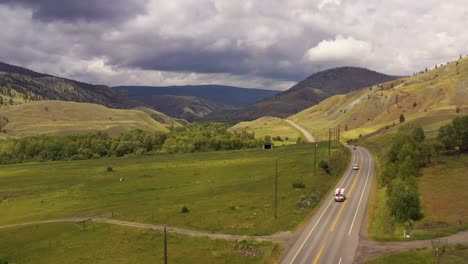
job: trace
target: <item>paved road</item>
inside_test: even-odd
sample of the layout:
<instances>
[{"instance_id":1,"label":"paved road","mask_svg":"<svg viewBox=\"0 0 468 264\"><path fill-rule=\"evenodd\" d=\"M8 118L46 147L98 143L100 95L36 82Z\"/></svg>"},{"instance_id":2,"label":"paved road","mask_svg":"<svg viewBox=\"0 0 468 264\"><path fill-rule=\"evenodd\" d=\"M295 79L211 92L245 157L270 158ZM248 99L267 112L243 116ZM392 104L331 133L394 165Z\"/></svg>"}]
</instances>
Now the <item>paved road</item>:
<instances>
[{"instance_id":1,"label":"paved road","mask_svg":"<svg viewBox=\"0 0 468 264\"><path fill-rule=\"evenodd\" d=\"M284 120L302 132L309 142L315 142L315 138L306 130L302 127L298 125L292 121L287 119Z\"/></svg>"},{"instance_id":2,"label":"paved road","mask_svg":"<svg viewBox=\"0 0 468 264\"><path fill-rule=\"evenodd\" d=\"M302 232L289 250L284 256L281 263L287 264L314 263L334 263L338 264L353 263L353 261L358 244L359 238L359 230L365 215L364 215L368 200L374 175L374 163L371 154L365 149L358 146L356 150L351 150L352 154L352 159L344 175L336 187L342 187L346 189L345 193L347 197L346 201L342 203L334 202L333 196L334 190L329 194L329 199L326 199L320 208L302 229ZM359 164L359 170L352 170L352 165L355 163Z\"/></svg>"}]
</instances>

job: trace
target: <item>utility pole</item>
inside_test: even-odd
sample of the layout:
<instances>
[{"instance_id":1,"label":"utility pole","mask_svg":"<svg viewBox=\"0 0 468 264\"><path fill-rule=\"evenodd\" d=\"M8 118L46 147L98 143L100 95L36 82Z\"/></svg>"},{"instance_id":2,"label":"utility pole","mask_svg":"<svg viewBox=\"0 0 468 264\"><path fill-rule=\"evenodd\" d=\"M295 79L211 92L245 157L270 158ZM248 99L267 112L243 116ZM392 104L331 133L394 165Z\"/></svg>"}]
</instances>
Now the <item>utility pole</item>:
<instances>
[{"instance_id":1,"label":"utility pole","mask_svg":"<svg viewBox=\"0 0 468 264\"><path fill-rule=\"evenodd\" d=\"M275 176L275 199L274 203L275 209L274 214L274 218L277 219L278 200L278 168L278 167L278 159L276 159Z\"/></svg>"},{"instance_id":2,"label":"utility pole","mask_svg":"<svg viewBox=\"0 0 468 264\"><path fill-rule=\"evenodd\" d=\"M338 125L338 142L340 142L340 125Z\"/></svg>"},{"instance_id":3,"label":"utility pole","mask_svg":"<svg viewBox=\"0 0 468 264\"><path fill-rule=\"evenodd\" d=\"M316 142L314 150L314 177L316 177L316 170L317 164L316 166L317 160L317 149L318 145Z\"/></svg>"},{"instance_id":4,"label":"utility pole","mask_svg":"<svg viewBox=\"0 0 468 264\"><path fill-rule=\"evenodd\" d=\"M167 264L168 263L167 252L167 229L165 225L164 228L164 264Z\"/></svg>"}]
</instances>

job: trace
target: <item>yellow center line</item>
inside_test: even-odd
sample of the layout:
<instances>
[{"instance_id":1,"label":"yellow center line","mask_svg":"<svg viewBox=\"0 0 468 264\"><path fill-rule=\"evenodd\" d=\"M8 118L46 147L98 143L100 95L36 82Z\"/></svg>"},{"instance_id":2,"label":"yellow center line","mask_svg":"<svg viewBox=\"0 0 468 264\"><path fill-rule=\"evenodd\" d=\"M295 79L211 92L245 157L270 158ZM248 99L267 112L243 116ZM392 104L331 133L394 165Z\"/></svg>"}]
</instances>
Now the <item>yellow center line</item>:
<instances>
[{"instance_id":1,"label":"yellow center line","mask_svg":"<svg viewBox=\"0 0 468 264\"><path fill-rule=\"evenodd\" d=\"M360 158L361 158L358 175L355 178L349 191L347 199L344 201L336 218L335 219L333 224L330 229L330 232L333 232L337 224L337 223L341 216L347 202L351 196L352 193L359 178L360 178L362 165L363 165L363 156L361 152L360 154Z\"/></svg>"},{"instance_id":2,"label":"yellow center line","mask_svg":"<svg viewBox=\"0 0 468 264\"><path fill-rule=\"evenodd\" d=\"M328 241L325 241L325 242L320 249L317 256L316 257L313 263L313 264L317 264L323 252Z\"/></svg>"},{"instance_id":3,"label":"yellow center line","mask_svg":"<svg viewBox=\"0 0 468 264\"><path fill-rule=\"evenodd\" d=\"M359 170L358 174L355 178L350 189L350 191L348 195L348 198L344 201L340 210L336 218L335 219L333 224L331 228L330 229L330 233L334 231L336 225L344 209L345 205L352 193L359 178L361 174L361 169L364 161L363 159L363 155L360 151L360 158L361 158ZM316 264L317 264L328 242L328 240L324 242L324 243L320 249L313 263Z\"/></svg>"}]
</instances>

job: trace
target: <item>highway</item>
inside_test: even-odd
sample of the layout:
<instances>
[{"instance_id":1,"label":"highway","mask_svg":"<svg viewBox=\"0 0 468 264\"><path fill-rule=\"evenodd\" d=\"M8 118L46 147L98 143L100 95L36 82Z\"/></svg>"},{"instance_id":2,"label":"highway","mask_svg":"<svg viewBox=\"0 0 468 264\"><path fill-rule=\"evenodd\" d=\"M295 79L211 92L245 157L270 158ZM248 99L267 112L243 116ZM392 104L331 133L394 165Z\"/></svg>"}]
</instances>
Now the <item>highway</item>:
<instances>
[{"instance_id":1,"label":"highway","mask_svg":"<svg viewBox=\"0 0 468 264\"><path fill-rule=\"evenodd\" d=\"M345 188L345 194L347 198L344 203L336 202L333 199L335 188L330 192L321 206L314 215L304 226L300 231L300 234L290 249L284 255L281 261L282 264L321 263L333 263L340 264L353 263L354 256L358 245L360 228L365 216L365 209L366 209L374 176L374 162L370 152L361 147L357 147L355 151L350 147L352 154L351 161L345 173L338 183L336 188L340 187ZM359 164L359 170L352 170L352 165L355 163Z\"/></svg>"}]
</instances>

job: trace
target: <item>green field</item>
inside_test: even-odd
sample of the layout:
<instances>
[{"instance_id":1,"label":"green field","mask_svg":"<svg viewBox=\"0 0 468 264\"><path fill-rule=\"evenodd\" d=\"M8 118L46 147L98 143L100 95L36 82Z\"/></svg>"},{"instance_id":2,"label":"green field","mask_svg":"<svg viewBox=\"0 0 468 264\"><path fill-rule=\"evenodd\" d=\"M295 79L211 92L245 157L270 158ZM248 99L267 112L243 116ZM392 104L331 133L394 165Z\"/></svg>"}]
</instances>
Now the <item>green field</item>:
<instances>
[{"instance_id":1,"label":"green field","mask_svg":"<svg viewBox=\"0 0 468 264\"><path fill-rule=\"evenodd\" d=\"M434 249L411 250L407 252L380 257L370 260L365 263L369 264L391 264L395 263L416 264L433 264L438 263L443 264L447 263L454 264L462 264L468 262L468 245L455 245L446 247L445 253L441 254L438 262Z\"/></svg>"},{"instance_id":2,"label":"green field","mask_svg":"<svg viewBox=\"0 0 468 264\"><path fill-rule=\"evenodd\" d=\"M262 235L296 228L306 217L323 196L331 189L348 162L347 158L340 159L342 169L333 176L324 173L322 169L317 169L317 176L313 175L313 152L312 145L297 145L265 150L256 149L246 150L119 158L79 161L32 163L0 166L0 225L10 224L72 216L91 216L108 215L113 211L115 217L125 220L167 225L176 227L213 232L239 234ZM278 219L273 218L275 161L279 156L279 196ZM328 158L325 143L317 151L317 161ZM301 180L305 185L305 189L294 189L291 184ZM183 214L181 210L185 205L191 212ZM107 172L107 166L112 166L113 172ZM118 180L124 178L123 182Z\"/></svg>"},{"instance_id":3,"label":"green field","mask_svg":"<svg viewBox=\"0 0 468 264\"><path fill-rule=\"evenodd\" d=\"M6 259L11 264L19 263L23 264L30 263L128 263L163 263L164 255L164 240L163 233L158 231L130 228L104 224L89 223L85 230L81 230L72 223L56 223L0 229L0 259ZM168 263L266 263L271 256L277 254L278 247L266 242L249 242L217 240L201 237L192 237L168 233Z\"/></svg>"}]
</instances>

